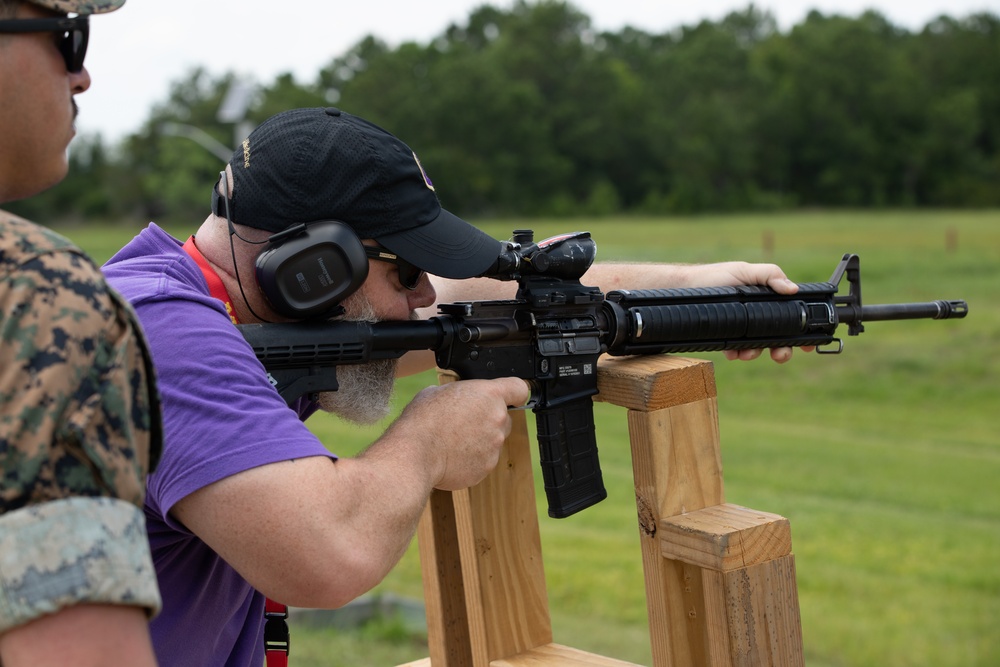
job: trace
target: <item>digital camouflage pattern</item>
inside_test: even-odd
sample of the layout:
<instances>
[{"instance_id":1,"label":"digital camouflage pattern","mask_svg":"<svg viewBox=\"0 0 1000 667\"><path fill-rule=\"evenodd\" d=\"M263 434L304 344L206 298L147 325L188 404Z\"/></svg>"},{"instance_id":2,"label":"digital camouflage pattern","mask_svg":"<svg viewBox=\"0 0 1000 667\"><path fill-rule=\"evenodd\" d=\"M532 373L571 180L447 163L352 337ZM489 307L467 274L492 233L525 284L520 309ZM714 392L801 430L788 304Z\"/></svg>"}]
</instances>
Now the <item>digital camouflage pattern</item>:
<instances>
[{"instance_id":1,"label":"digital camouflage pattern","mask_svg":"<svg viewBox=\"0 0 1000 667\"><path fill-rule=\"evenodd\" d=\"M141 508L119 499L76 497L31 506L0 516L0 633L39 617L82 602L132 605L146 608L152 616L160 609L161 602Z\"/></svg>"},{"instance_id":2,"label":"digital camouflage pattern","mask_svg":"<svg viewBox=\"0 0 1000 667\"><path fill-rule=\"evenodd\" d=\"M33 4L48 8L58 12L82 14L104 13L116 10L124 4L125 0L26 0Z\"/></svg>"},{"instance_id":3,"label":"digital camouflage pattern","mask_svg":"<svg viewBox=\"0 0 1000 667\"><path fill-rule=\"evenodd\" d=\"M145 477L158 460L161 444L159 402L149 353L131 307L108 286L98 268L73 244L51 231L0 211L0 475L0 560L4 587L0 606L9 605L8 570L13 559L30 566L38 562L25 540L12 538L10 522L27 508L37 512L44 503L72 498L117 499L141 514L145 491ZM87 512L80 520L95 521L97 525L63 533L74 543L64 545L61 558L74 567L90 558L103 559L104 548L78 541L80 530L112 530L100 524L101 512ZM151 571L130 573L128 582L106 584L132 590L140 585L130 577L151 576ZM109 570L95 562L89 571Z\"/></svg>"}]
</instances>

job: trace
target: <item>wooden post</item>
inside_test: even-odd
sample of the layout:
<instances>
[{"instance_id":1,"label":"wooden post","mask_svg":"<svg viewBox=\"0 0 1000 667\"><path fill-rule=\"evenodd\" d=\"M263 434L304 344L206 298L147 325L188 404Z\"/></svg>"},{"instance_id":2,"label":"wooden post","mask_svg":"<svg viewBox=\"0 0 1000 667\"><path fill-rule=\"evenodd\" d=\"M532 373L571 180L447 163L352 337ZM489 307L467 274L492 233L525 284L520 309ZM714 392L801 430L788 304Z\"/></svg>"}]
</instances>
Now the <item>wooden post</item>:
<instances>
[{"instance_id":1,"label":"wooden post","mask_svg":"<svg viewBox=\"0 0 1000 667\"><path fill-rule=\"evenodd\" d=\"M644 357L603 361L599 374L600 399L627 408L633 463L654 667L765 665L803 665L800 621L789 524L783 517L725 504L714 370L711 362L673 357Z\"/></svg>"},{"instance_id":2,"label":"wooden post","mask_svg":"<svg viewBox=\"0 0 1000 667\"><path fill-rule=\"evenodd\" d=\"M602 359L599 366L597 399L627 408L654 667L800 666L804 663L789 523L782 517L725 503L714 374L711 362L667 356ZM427 609L430 657L408 667L629 667L629 663L554 644L545 588L528 437L523 413L514 413L515 426L495 471L476 487L457 493L435 492L425 512L418 532Z\"/></svg>"},{"instance_id":3,"label":"wooden post","mask_svg":"<svg viewBox=\"0 0 1000 667\"><path fill-rule=\"evenodd\" d=\"M452 667L484 667L501 658L515 656L553 642L545 585L529 439L524 412L515 410L513 428L494 471L478 485L462 492L435 492L423 516L418 531L428 622L430 664Z\"/></svg>"},{"instance_id":4,"label":"wooden post","mask_svg":"<svg viewBox=\"0 0 1000 667\"><path fill-rule=\"evenodd\" d=\"M601 399L627 408L640 535L640 542L645 578L653 664L657 667L683 667L712 664L706 643L698 636L699 622L707 612L701 589L703 585L701 568L663 557L658 535L660 519L724 503L721 453L719 447L717 408L713 366L708 362L671 357L645 357L633 359L612 359L602 365Z\"/></svg>"}]
</instances>

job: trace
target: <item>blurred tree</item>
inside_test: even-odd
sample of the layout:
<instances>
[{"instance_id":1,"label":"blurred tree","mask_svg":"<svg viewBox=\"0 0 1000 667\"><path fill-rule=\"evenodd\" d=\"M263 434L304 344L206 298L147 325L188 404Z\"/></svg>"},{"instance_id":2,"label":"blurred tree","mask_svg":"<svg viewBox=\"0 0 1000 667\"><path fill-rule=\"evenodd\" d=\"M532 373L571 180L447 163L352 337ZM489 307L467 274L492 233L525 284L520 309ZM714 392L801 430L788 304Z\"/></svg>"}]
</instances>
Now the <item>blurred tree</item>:
<instances>
[{"instance_id":1,"label":"blurred tree","mask_svg":"<svg viewBox=\"0 0 1000 667\"><path fill-rule=\"evenodd\" d=\"M154 108L140 131L126 140L123 149L124 159L131 165L129 193L134 193L138 199L126 206L141 218L139 225L151 220L189 222L194 228L209 214L211 188L217 183L225 162L203 144L178 134L178 125L204 132L215 143L233 150L233 127L216 119L218 110L228 88L236 78L232 73L214 77L201 68L195 68L186 78L174 83L167 100Z\"/></svg>"},{"instance_id":2,"label":"blurred tree","mask_svg":"<svg viewBox=\"0 0 1000 667\"><path fill-rule=\"evenodd\" d=\"M974 14L960 21L943 16L928 24L912 43L910 57L925 86L925 116L913 152L907 183L915 202L939 205L997 206L1000 202L1000 53L1000 17L989 14Z\"/></svg>"},{"instance_id":3,"label":"blurred tree","mask_svg":"<svg viewBox=\"0 0 1000 667\"><path fill-rule=\"evenodd\" d=\"M743 12L733 13L717 24L706 21L678 32L673 42L657 54L644 78L648 83L646 100L660 115L652 121L652 137L663 176L660 187L652 189L647 198L647 209L686 212L713 209L729 210L755 207L758 200L757 130L760 99L766 93L757 88L751 76L751 53L763 41L769 39L776 29L773 17L752 7Z\"/></svg>"},{"instance_id":4,"label":"blurred tree","mask_svg":"<svg viewBox=\"0 0 1000 667\"><path fill-rule=\"evenodd\" d=\"M253 125L285 109L335 104L400 136L419 154L445 205L464 215L607 214L622 210L661 213L807 206L1000 206L1000 18L987 12L958 19L941 16L914 35L870 11L854 18L813 12L783 35L772 16L753 5L725 17L655 35L630 27L600 34L585 14L563 0L517 1L505 9L484 4L425 44L410 42L393 47L370 35L330 60L312 82L299 82L288 72L254 89L246 119ZM218 119L219 105L237 78L195 69L173 85L166 100L152 109L145 125L119 146L109 147L98 137L80 137L71 148L72 174L51 193L9 207L37 219L103 217L199 222L208 211L209 191L225 161L216 155L240 140L231 123Z\"/></svg>"},{"instance_id":5,"label":"blurred tree","mask_svg":"<svg viewBox=\"0 0 1000 667\"><path fill-rule=\"evenodd\" d=\"M857 20L836 16L827 17L813 10L802 24L794 27L787 38L770 40L763 45L755 63L755 72L777 96L775 101L765 104L761 132L768 140L767 151L784 165L781 187L791 189L803 205L875 206L900 202L904 178L905 150L912 143L921 112L919 79L906 59L905 43L908 37L875 12L867 12Z\"/></svg>"}]
</instances>

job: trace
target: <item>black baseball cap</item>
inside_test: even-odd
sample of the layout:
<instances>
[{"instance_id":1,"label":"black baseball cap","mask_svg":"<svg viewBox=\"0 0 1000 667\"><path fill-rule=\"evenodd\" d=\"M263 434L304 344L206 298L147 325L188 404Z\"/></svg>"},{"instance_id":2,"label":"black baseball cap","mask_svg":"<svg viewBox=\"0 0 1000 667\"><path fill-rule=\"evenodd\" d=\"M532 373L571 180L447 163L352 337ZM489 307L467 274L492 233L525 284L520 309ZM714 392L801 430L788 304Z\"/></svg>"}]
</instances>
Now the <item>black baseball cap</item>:
<instances>
[{"instance_id":1,"label":"black baseball cap","mask_svg":"<svg viewBox=\"0 0 1000 667\"><path fill-rule=\"evenodd\" d=\"M441 207L433 185L414 152L398 138L374 124L335 108L306 108L279 113L260 124L235 151L230 162L234 182L229 208L231 222L276 233L296 224L333 219L347 224L363 239L373 239L392 252L429 273L448 278L467 278L482 275L497 260L501 246L500 242ZM225 209L220 210L215 196L212 208L217 215L225 216Z\"/></svg>"}]
</instances>

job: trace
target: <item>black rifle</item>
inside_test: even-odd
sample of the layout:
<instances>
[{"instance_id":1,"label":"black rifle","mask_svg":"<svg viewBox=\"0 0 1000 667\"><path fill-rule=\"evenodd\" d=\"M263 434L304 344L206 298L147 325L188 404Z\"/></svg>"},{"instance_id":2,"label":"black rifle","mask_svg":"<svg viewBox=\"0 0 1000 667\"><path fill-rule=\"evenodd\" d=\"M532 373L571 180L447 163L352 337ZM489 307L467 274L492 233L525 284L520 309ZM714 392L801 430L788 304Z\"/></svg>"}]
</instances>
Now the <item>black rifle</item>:
<instances>
[{"instance_id":1,"label":"black rifle","mask_svg":"<svg viewBox=\"0 0 1000 667\"><path fill-rule=\"evenodd\" d=\"M846 323L849 335L861 334L867 321L927 318L964 318L969 310L964 300L863 306L858 255L845 254L828 282L800 284L796 295L780 295L763 286L750 286L601 292L578 281L594 260L597 248L587 231L563 235L534 244L531 231L521 230L501 246L497 262L484 276L519 282L516 299L440 304L440 315L421 321L352 322L342 321L239 325L282 397L289 403L306 394L337 389L336 366L399 357L410 350L434 350L439 368L453 370L463 379L517 376L530 383L549 516L563 519L606 498L595 438L592 399L597 392L596 368L600 354L625 355L815 346L820 353L840 353L844 344L834 335L838 326ZM837 297L839 282L847 275L849 294Z\"/></svg>"}]
</instances>

